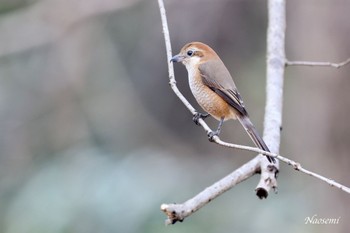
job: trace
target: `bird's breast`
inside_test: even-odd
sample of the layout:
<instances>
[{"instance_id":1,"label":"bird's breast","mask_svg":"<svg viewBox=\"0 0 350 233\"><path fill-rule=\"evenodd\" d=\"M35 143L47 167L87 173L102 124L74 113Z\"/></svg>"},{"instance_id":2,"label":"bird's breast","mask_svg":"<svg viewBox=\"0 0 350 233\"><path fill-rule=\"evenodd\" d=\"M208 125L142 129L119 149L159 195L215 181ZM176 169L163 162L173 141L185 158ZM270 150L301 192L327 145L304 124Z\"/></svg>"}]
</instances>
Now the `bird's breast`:
<instances>
[{"instance_id":1,"label":"bird's breast","mask_svg":"<svg viewBox=\"0 0 350 233\"><path fill-rule=\"evenodd\" d=\"M203 82L200 74L194 74L189 72L189 84L191 91L199 105L208 113L218 120L220 120L223 116L227 120L236 118L236 113L234 109L225 101L217 94L206 85Z\"/></svg>"}]
</instances>

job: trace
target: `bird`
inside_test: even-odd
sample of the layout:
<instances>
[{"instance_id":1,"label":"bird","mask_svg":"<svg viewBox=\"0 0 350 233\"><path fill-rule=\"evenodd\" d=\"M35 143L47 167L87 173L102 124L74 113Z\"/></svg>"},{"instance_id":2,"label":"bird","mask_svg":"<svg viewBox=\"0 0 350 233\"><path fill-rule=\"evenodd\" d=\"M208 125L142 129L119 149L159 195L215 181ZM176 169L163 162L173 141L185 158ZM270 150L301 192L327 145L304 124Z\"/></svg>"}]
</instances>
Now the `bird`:
<instances>
[{"instance_id":1,"label":"bird","mask_svg":"<svg viewBox=\"0 0 350 233\"><path fill-rule=\"evenodd\" d=\"M183 46L179 53L171 58L170 62L180 62L186 67L188 74L189 85L192 93L198 103L206 113L196 113L193 118L196 124L198 124L199 117L203 119L209 116L213 117L220 122L219 123L217 130L208 134L209 140L213 141L214 136L219 135L224 121L232 119L234 120L238 119L254 143L258 148L270 153L269 148L261 137L251 121L240 94L238 91L233 79L225 65L216 52L209 46L201 42L190 42ZM275 163L275 159L270 156L266 156L266 157L270 163Z\"/></svg>"}]
</instances>

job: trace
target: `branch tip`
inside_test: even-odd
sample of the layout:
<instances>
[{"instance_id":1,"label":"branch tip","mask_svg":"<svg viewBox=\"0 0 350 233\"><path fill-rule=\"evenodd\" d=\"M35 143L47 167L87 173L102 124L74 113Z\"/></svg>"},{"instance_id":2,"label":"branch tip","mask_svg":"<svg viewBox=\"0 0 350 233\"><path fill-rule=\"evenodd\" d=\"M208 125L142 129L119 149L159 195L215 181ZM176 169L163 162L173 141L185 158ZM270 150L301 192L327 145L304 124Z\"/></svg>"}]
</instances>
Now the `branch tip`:
<instances>
[{"instance_id":1,"label":"branch tip","mask_svg":"<svg viewBox=\"0 0 350 233\"><path fill-rule=\"evenodd\" d=\"M256 191L256 195L257 195L260 200L261 198L261 200L265 198L265 200L268 196L268 191L263 188L258 188L254 191Z\"/></svg>"},{"instance_id":2,"label":"branch tip","mask_svg":"<svg viewBox=\"0 0 350 233\"><path fill-rule=\"evenodd\" d=\"M348 59L344 61L339 63L325 62L321 62L303 61L293 61L285 60L285 64L286 68L288 66L321 66L325 67L327 66L335 68L340 68L350 63L350 58L348 58Z\"/></svg>"},{"instance_id":3,"label":"branch tip","mask_svg":"<svg viewBox=\"0 0 350 233\"><path fill-rule=\"evenodd\" d=\"M166 210L168 207L168 205L166 204L162 204L160 207L160 208L162 211L166 211Z\"/></svg>"},{"instance_id":4,"label":"branch tip","mask_svg":"<svg viewBox=\"0 0 350 233\"><path fill-rule=\"evenodd\" d=\"M177 222L183 222L184 218L187 216L186 213L184 206L181 204L162 204L161 207L161 209L167 216L168 217L165 222L165 225L169 225L174 224Z\"/></svg>"}]
</instances>

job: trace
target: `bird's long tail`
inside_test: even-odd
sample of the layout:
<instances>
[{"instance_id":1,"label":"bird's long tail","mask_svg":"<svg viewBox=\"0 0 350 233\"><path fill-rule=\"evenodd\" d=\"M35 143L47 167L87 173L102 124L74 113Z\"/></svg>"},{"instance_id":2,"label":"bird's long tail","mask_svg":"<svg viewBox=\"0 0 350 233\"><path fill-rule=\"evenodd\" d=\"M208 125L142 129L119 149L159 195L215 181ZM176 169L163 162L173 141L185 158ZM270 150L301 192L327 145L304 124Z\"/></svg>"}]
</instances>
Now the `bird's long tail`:
<instances>
[{"instance_id":1,"label":"bird's long tail","mask_svg":"<svg viewBox=\"0 0 350 233\"><path fill-rule=\"evenodd\" d=\"M269 148L267 146L264 141L260 136L253 124L250 120L248 116L240 116L242 117L238 117L238 119L250 137L258 148L268 152L270 152ZM275 159L274 158L270 156L266 156L270 163L272 162L275 163Z\"/></svg>"}]
</instances>

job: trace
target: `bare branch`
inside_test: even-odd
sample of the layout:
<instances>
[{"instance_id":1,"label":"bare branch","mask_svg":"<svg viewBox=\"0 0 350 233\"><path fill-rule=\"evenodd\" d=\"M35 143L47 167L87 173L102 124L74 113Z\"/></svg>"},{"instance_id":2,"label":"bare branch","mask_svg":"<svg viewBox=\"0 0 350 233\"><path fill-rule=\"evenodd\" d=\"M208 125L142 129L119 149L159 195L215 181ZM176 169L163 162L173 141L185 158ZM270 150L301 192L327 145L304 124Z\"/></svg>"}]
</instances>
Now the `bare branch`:
<instances>
[{"instance_id":1,"label":"bare branch","mask_svg":"<svg viewBox=\"0 0 350 233\"><path fill-rule=\"evenodd\" d=\"M251 147L242 145L238 145L221 141L216 135L213 140L218 144L223 146L242 150L255 152L261 154L267 155L276 158L281 161L291 166L296 170L309 175L313 177L317 178L329 184L330 186L338 188L350 194L350 188L347 187L341 184L336 182L333 180L320 175L314 172L308 170L302 167L299 163L289 159L284 156L279 155L274 153L268 152L265 151L255 147Z\"/></svg>"},{"instance_id":2,"label":"bare branch","mask_svg":"<svg viewBox=\"0 0 350 233\"><path fill-rule=\"evenodd\" d=\"M268 18L267 41L267 70L266 75L267 79L266 86L266 102L264 120L264 131L263 138L271 151L275 153L279 153L281 135L280 130L282 123L283 84L284 77L285 45L285 29L286 25L285 0L268 0ZM262 161L261 166L261 172L260 181L256 189L257 196L262 195L267 196L270 189L276 190L277 184L276 175L279 169L279 162L273 165L272 165L266 161Z\"/></svg>"},{"instance_id":3,"label":"bare branch","mask_svg":"<svg viewBox=\"0 0 350 233\"><path fill-rule=\"evenodd\" d=\"M347 187L327 178L303 168L300 164L276 153L268 152L252 147L224 142L218 136L214 136L213 139L215 143L226 147L255 152L261 155L259 155L214 184L207 188L197 195L182 204L161 204L161 210L165 212L168 217L166 224L172 224L178 221L182 221L196 211L212 200L241 182L252 176L258 172L262 173L261 178L256 190L259 197L266 197L270 188L276 188L276 183L275 174L279 169L271 164L264 164L267 160L262 155L267 155L275 158L291 166L296 170L314 177L321 180L350 194L350 188ZM265 119L265 129L264 138L268 143L272 150L278 152L279 148L282 104L283 80L284 67L285 63L284 48L284 34L276 36L282 36L281 41L277 41L277 45L268 48L268 68L267 73L269 77L267 87L268 92L279 92L275 95L268 95L267 99L266 114L270 114ZM177 88L174 74L173 65L170 61L172 54L170 39L165 10L163 0L158 0L162 23L168 61L169 83L172 89L178 97L193 115L197 112ZM270 0L268 4L274 4L275 10L282 10L282 17L285 13L283 7L285 7L285 0ZM198 122L207 133L213 132L201 117ZM283 22L280 29L272 28L270 33L274 33L274 30L284 30L285 25ZM274 49L280 50L283 53L276 56ZM280 98L276 101L275 102L275 98ZM270 177L273 173L273 178Z\"/></svg>"},{"instance_id":4,"label":"bare branch","mask_svg":"<svg viewBox=\"0 0 350 233\"><path fill-rule=\"evenodd\" d=\"M197 112L196 111L193 107L181 93L177 87L174 72L173 63L170 62L172 55L171 42L170 37L167 20L166 13L163 0L158 0L159 7L161 16L162 25L164 37L166 49L168 66L169 79L169 83L173 91L193 115ZM199 119L199 123L209 132L211 131L210 129L205 123L202 119ZM206 127L205 128L202 124L204 123Z\"/></svg>"},{"instance_id":5,"label":"bare branch","mask_svg":"<svg viewBox=\"0 0 350 233\"><path fill-rule=\"evenodd\" d=\"M286 60L285 63L286 66L327 66L337 68L339 68L346 65L350 63L350 58L348 58L348 59L340 63L323 62L319 62L303 61L290 61Z\"/></svg>"},{"instance_id":6,"label":"bare branch","mask_svg":"<svg viewBox=\"0 0 350 233\"><path fill-rule=\"evenodd\" d=\"M246 146L233 144L222 141L221 141L216 135L214 139L217 144L227 147L243 150L255 152L257 153L266 155L277 158L279 160L291 166L296 170L316 178L321 180L329 184L330 186L335 187L346 192L350 194L350 188L347 187L341 184L336 182L333 180L329 178L327 178L314 172L308 170L304 168L299 164L301 163L296 162L285 157L274 153L264 151L260 149L259 148Z\"/></svg>"},{"instance_id":7,"label":"bare branch","mask_svg":"<svg viewBox=\"0 0 350 233\"><path fill-rule=\"evenodd\" d=\"M165 224L173 224L180 220L180 222L220 195L233 187L239 183L247 179L260 171L262 173L262 177L266 178L260 169L265 168L261 166L262 161L267 161L263 156L258 156L256 157L240 167L224 178L205 189L194 197L181 204L162 204L161 209L168 217ZM298 163L285 157L272 153L261 150L257 148L246 146L233 144L221 141L216 135L214 139L217 144L227 147L250 151L271 156L291 166L296 170L321 180L332 186L350 194L350 188L347 187L330 179L304 168ZM266 169L273 169L275 168L267 165ZM268 182L272 182L271 186L275 185L273 180L268 180ZM264 187L265 183L261 184L259 182L260 187ZM261 192L265 192L262 188Z\"/></svg>"},{"instance_id":8,"label":"bare branch","mask_svg":"<svg viewBox=\"0 0 350 233\"><path fill-rule=\"evenodd\" d=\"M161 209L168 217L165 224L173 224L179 221L183 221L187 217L208 203L215 198L233 187L239 183L247 179L255 174L260 171L260 159L266 160L266 158L260 157L256 157L233 172L212 185L204 190L194 197L182 204L162 204Z\"/></svg>"}]
</instances>

